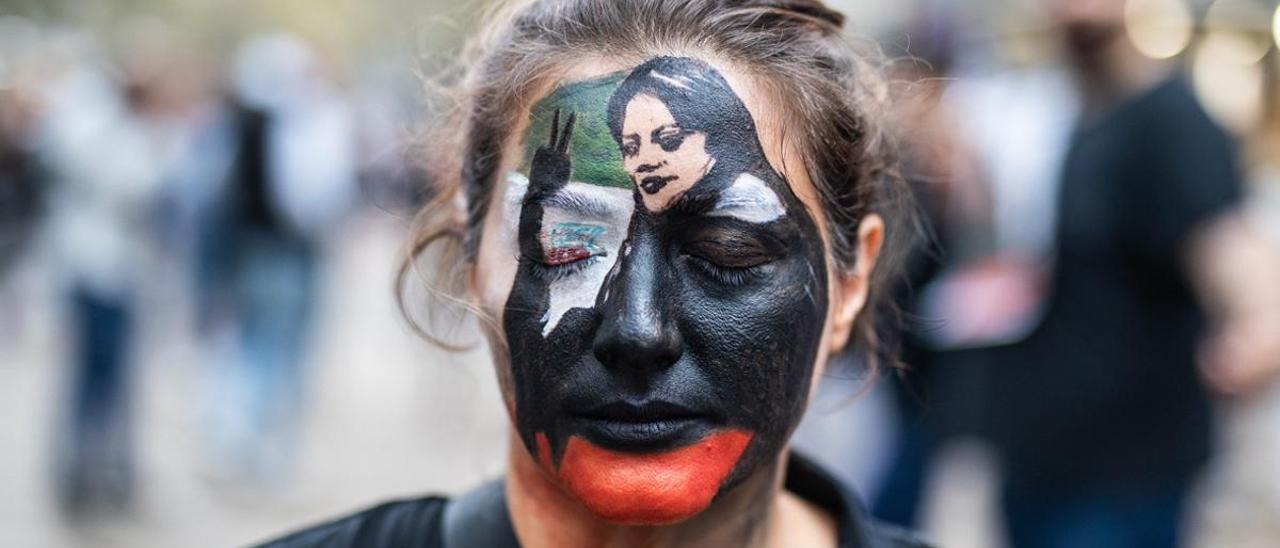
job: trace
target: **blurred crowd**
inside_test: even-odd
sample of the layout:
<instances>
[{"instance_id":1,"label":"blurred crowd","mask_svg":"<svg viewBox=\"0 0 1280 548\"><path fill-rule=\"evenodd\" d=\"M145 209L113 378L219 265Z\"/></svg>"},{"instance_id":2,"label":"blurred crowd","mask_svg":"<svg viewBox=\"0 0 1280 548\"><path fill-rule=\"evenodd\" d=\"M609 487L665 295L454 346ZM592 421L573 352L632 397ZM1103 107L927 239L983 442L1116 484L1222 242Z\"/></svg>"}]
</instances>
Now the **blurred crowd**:
<instances>
[{"instance_id":1,"label":"blurred crowd","mask_svg":"<svg viewBox=\"0 0 1280 548\"><path fill-rule=\"evenodd\" d=\"M976 544L1022 547L1273 546L1280 544L1280 211L1280 13L1274 0L850 1L828 2L850 14L856 31L878 38L888 56L905 171L927 228L895 295L902 318L900 366L882 374L874 389L890 404L858 408L892 433L874 465L849 464L870 509L882 519L919 528L947 448L968 444L989 448L1000 532ZM0 2L0 359L18 356L37 306L57 306L59 355L0 366L0 376L26 368L62 368L59 413L46 467L57 511L71 523L117 519L135 510L139 498L138 374L141 316L155 308L158 279L181 289L179 301L159 305L184 309L204 372L187 408L199 417L201 467L218 481L267 493L292 490L303 448L298 431L316 416L308 372L335 242L363 215L406 220L429 195L430 174L417 164L413 129L431 121L420 94L352 68L359 56L337 54L287 25L238 37L226 51L202 52L163 18L122 15L103 27L23 13ZM42 303L25 291L34 275L58 297ZM856 446L861 433L850 427L847 435L816 444ZM390 69L407 78L424 68L406 58ZM388 262L381 286L390 302L393 264ZM940 546L965 545L934 530Z\"/></svg>"},{"instance_id":2,"label":"blurred crowd","mask_svg":"<svg viewBox=\"0 0 1280 548\"><path fill-rule=\"evenodd\" d=\"M360 102L360 87L342 84L322 51L297 34L276 30L248 36L217 63L191 54L176 30L153 18L127 19L113 43L83 27L10 15L0 17L0 276L1 340L20 347L32 306L46 305L26 294L19 270L30 267L55 288L67 363L43 365L67 367L65 398L49 458L58 510L73 522L125 515L135 507L138 470L136 364L145 302L161 294L155 284L168 280L187 290L190 325L211 371L191 408L202 416L204 467L224 481L270 490L288 484L294 473L298 425L306 398L304 357L317 308L324 250L354 212L371 207L406 220L424 199L427 186L411 155L410 122L390 116L395 104Z\"/></svg>"},{"instance_id":3,"label":"blurred crowd","mask_svg":"<svg viewBox=\"0 0 1280 548\"><path fill-rule=\"evenodd\" d=\"M1280 541L1280 498L1274 473L1280 430L1280 206L1276 200L1280 93L1271 27L1257 22L1279 20L1274 3L1224 0L1200 3L1157 0L1063 0L1042 3L1039 22L1004 43L1050 50L1039 54L976 48L954 4L927 2L915 16L903 79L916 85L901 106L907 172L934 234L929 246L918 251L899 298L909 325L903 341L905 366L895 387L903 424L893 462L873 507L884 519L916 525L930 458L954 438L976 437L993 449L1000 486L996 502L1006 540L1013 546L1270 546Z\"/></svg>"}]
</instances>

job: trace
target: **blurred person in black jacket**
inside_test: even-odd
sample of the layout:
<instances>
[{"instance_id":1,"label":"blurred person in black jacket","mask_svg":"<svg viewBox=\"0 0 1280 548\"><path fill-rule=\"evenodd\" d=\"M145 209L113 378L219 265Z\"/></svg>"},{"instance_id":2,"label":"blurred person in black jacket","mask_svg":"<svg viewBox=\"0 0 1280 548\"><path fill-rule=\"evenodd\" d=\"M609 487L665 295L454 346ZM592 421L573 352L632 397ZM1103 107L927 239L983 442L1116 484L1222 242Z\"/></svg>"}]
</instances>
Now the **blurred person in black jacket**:
<instances>
[{"instance_id":1,"label":"blurred person in black jacket","mask_svg":"<svg viewBox=\"0 0 1280 548\"><path fill-rule=\"evenodd\" d=\"M355 199L355 123L345 93L329 79L310 44L285 32L250 37L236 53L232 79L234 94L224 112L224 133L218 147L228 154L226 175L202 220L198 263L201 323L214 342L231 341L215 348L215 381L210 385L209 464L216 477L249 486L277 486L290 481L306 404L307 354L321 291L325 241L341 228L343 216Z\"/></svg>"},{"instance_id":2,"label":"blurred person in black jacket","mask_svg":"<svg viewBox=\"0 0 1280 548\"><path fill-rule=\"evenodd\" d=\"M1196 371L1195 356L1206 327L1195 284L1196 249L1211 223L1232 209L1238 200L1240 176L1233 143L1199 106L1189 86L1166 65L1144 58L1124 36L1121 1L1057 1L1052 8L1084 101L1060 177L1050 293L1044 318L1024 341L995 351L991 409L993 434L1003 453L1005 481L1003 507L1014 547L1175 546L1190 485L1210 454L1211 419L1208 398Z\"/></svg>"}]
</instances>

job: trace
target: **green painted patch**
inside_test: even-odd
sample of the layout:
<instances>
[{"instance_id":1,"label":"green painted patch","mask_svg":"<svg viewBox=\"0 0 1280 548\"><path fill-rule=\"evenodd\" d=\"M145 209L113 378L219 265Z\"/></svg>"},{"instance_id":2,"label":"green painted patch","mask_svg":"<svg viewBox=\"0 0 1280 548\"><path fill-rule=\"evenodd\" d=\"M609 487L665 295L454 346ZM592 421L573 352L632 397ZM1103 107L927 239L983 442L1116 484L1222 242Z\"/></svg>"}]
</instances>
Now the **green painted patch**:
<instances>
[{"instance_id":1,"label":"green painted patch","mask_svg":"<svg viewBox=\"0 0 1280 548\"><path fill-rule=\"evenodd\" d=\"M609 131L606 111L609 98L627 73L619 72L598 78L561 86L532 107L530 122L523 141L524 157L521 172L528 176L533 156L538 148L547 144L551 131L551 124L556 110L560 108L562 125L571 111L577 114L568 152L572 163L570 180L603 186L631 189L632 184L624 168L619 150Z\"/></svg>"}]
</instances>

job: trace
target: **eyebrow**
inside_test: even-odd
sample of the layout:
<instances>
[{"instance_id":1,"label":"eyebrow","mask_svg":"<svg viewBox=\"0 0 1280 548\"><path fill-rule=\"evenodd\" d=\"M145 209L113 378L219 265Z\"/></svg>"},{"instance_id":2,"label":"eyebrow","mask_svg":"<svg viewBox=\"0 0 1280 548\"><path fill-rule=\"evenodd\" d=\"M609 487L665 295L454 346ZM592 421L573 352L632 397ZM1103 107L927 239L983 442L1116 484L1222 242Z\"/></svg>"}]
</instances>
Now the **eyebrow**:
<instances>
[{"instance_id":1,"label":"eyebrow","mask_svg":"<svg viewBox=\"0 0 1280 548\"><path fill-rule=\"evenodd\" d=\"M589 217L608 219L612 219L630 215L625 208L607 196L603 188L585 183L578 185L569 185L552 192L539 193L528 198L527 202L536 202L545 208L554 208ZM602 192L596 193L597 187Z\"/></svg>"}]
</instances>

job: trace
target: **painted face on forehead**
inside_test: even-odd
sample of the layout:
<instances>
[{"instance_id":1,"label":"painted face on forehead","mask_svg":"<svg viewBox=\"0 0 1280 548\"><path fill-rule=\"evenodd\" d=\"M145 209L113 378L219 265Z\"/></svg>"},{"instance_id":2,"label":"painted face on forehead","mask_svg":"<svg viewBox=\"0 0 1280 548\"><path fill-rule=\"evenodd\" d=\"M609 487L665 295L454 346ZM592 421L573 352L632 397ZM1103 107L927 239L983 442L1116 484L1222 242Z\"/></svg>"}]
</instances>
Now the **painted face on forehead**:
<instances>
[{"instance_id":1,"label":"painted face on forehead","mask_svg":"<svg viewBox=\"0 0 1280 548\"><path fill-rule=\"evenodd\" d=\"M511 400L519 437L551 478L598 516L617 523L658 524L688 519L752 474L774 465L803 412L828 309L823 243L816 224L787 182L767 161L751 114L725 78L704 61L661 56L629 71L562 85L533 106L523 144L524 163L507 177L507 245L521 257L502 315L509 350Z\"/></svg>"}]
</instances>

